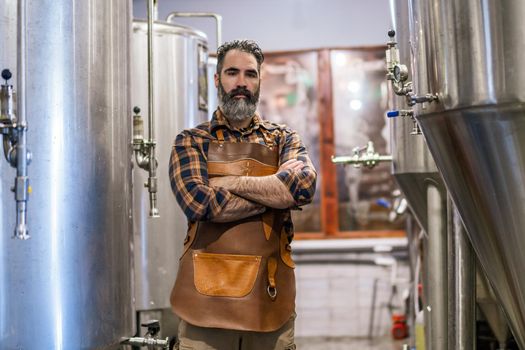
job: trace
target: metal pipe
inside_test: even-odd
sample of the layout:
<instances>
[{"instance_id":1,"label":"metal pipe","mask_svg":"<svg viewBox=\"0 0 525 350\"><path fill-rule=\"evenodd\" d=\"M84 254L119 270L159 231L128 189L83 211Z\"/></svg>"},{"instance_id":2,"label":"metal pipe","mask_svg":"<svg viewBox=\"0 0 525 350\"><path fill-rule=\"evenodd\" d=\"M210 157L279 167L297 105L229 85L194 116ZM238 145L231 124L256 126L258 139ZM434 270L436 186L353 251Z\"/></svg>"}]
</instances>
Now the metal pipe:
<instances>
[{"instance_id":1,"label":"metal pipe","mask_svg":"<svg viewBox=\"0 0 525 350\"><path fill-rule=\"evenodd\" d=\"M142 347L146 346L149 349L159 348L164 349L168 349L169 345L169 338L163 339L158 339L142 337L134 337L126 340L121 343L124 345L130 345L136 347Z\"/></svg>"},{"instance_id":2,"label":"metal pipe","mask_svg":"<svg viewBox=\"0 0 525 350\"><path fill-rule=\"evenodd\" d=\"M456 332L455 343L452 349L463 350L474 350L476 347L476 306L475 302L476 288L476 259L473 250L457 208L455 206L453 212L454 243L455 249L454 260L456 280L456 289L455 300L456 305L454 317L456 324Z\"/></svg>"},{"instance_id":3,"label":"metal pipe","mask_svg":"<svg viewBox=\"0 0 525 350\"><path fill-rule=\"evenodd\" d=\"M153 54L154 49L153 44L153 22L154 0L148 0L148 35L147 39L148 59L148 137L150 146L149 149L149 158L150 162L148 171L149 175L147 185L149 193L150 207L150 217L159 217L159 212L157 206L157 181L156 174L157 162L155 154L155 146L156 146L154 130L155 130L154 117L154 110L153 106L154 100Z\"/></svg>"},{"instance_id":4,"label":"metal pipe","mask_svg":"<svg viewBox=\"0 0 525 350\"><path fill-rule=\"evenodd\" d=\"M364 165L372 167L376 165L380 162L392 161L392 156L388 155L381 155L373 156L363 155L361 156L332 156L331 161L335 164L345 164L360 165Z\"/></svg>"},{"instance_id":5,"label":"metal pipe","mask_svg":"<svg viewBox=\"0 0 525 350\"><path fill-rule=\"evenodd\" d=\"M378 282L378 278L375 278L374 281L373 285L372 298L370 314L369 326L368 335L368 339L371 340L373 339L374 317L376 305L377 287Z\"/></svg>"},{"instance_id":6,"label":"metal pipe","mask_svg":"<svg viewBox=\"0 0 525 350\"><path fill-rule=\"evenodd\" d=\"M26 26L26 0L18 0L18 5L17 12L18 16L17 23L17 113L17 119L20 124L24 124L26 120L25 116L26 108L25 99L26 101L25 92L25 80L26 64L25 60L26 42L25 30Z\"/></svg>"},{"instance_id":7,"label":"metal pipe","mask_svg":"<svg viewBox=\"0 0 525 350\"><path fill-rule=\"evenodd\" d=\"M153 0L153 4L152 13L153 21L157 21L158 19L158 2L157 0Z\"/></svg>"},{"instance_id":8,"label":"metal pipe","mask_svg":"<svg viewBox=\"0 0 525 350\"><path fill-rule=\"evenodd\" d=\"M430 317L430 283L426 283L428 282L433 271L428 257L430 239L427 231L426 235L421 235L423 253L422 254L422 275L423 297L422 314L424 329L424 341L422 341L419 333L416 333L416 349L422 348L432 350L431 343L432 325ZM416 323L422 319L418 319L419 313L416 317ZM419 288L416 284L416 296Z\"/></svg>"},{"instance_id":9,"label":"metal pipe","mask_svg":"<svg viewBox=\"0 0 525 350\"><path fill-rule=\"evenodd\" d=\"M448 349L455 349L457 335L457 324L456 311L458 307L458 301L459 287L457 280L458 271L456 266L457 242L455 239L454 206L450 197L447 194L447 239L448 243L447 248L448 288L451 297L448 300Z\"/></svg>"},{"instance_id":10,"label":"metal pipe","mask_svg":"<svg viewBox=\"0 0 525 350\"><path fill-rule=\"evenodd\" d=\"M215 19L216 23L216 29L217 49L222 43L222 16L218 14L214 13L194 12L171 12L166 18L166 22L170 23L175 17L211 17Z\"/></svg>"},{"instance_id":11,"label":"metal pipe","mask_svg":"<svg viewBox=\"0 0 525 350\"><path fill-rule=\"evenodd\" d=\"M27 174L27 168L30 158L26 142L27 123L26 120L26 98L25 94L26 64L25 58L26 48L26 0L18 0L18 7L17 40L17 89L18 93L17 100L17 112L18 116L16 129L18 138L16 148L16 170L17 175L15 181L16 217L16 225L13 237L24 240L30 238L27 228L27 202L29 189L29 182Z\"/></svg>"},{"instance_id":12,"label":"metal pipe","mask_svg":"<svg viewBox=\"0 0 525 350\"><path fill-rule=\"evenodd\" d=\"M432 184L427 187L428 215L428 234L429 238L428 251L429 274L426 280L429 285L429 304L426 310L427 314L425 316L430 316L430 340L429 344L431 350L442 350L447 349L448 345L447 334L447 313L448 309L447 304L448 291L447 284L447 239L446 210L446 203L438 187Z\"/></svg>"},{"instance_id":13,"label":"metal pipe","mask_svg":"<svg viewBox=\"0 0 525 350\"><path fill-rule=\"evenodd\" d=\"M379 155L379 153L375 152L374 146L372 141L368 141L367 146L363 147L357 147L353 149L354 156L332 156L331 161L336 164L351 164L357 168L361 167L362 165L368 168L373 168L380 162L388 161L392 161L392 155Z\"/></svg>"},{"instance_id":14,"label":"metal pipe","mask_svg":"<svg viewBox=\"0 0 525 350\"><path fill-rule=\"evenodd\" d=\"M147 17L148 15L148 29L147 42L148 58L147 62L148 68L148 139L153 142L154 139L154 118L153 97L154 93L153 78L154 80L153 73L153 6L154 0L148 0Z\"/></svg>"}]
</instances>

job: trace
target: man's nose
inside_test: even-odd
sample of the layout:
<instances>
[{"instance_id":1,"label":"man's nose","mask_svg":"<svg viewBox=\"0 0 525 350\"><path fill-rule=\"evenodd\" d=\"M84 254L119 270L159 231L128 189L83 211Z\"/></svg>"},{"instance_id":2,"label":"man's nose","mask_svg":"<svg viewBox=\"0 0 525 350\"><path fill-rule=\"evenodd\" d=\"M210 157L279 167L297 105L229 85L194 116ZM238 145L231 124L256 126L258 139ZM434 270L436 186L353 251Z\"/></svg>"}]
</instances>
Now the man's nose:
<instances>
[{"instance_id":1,"label":"man's nose","mask_svg":"<svg viewBox=\"0 0 525 350\"><path fill-rule=\"evenodd\" d=\"M237 87L247 87L246 80L244 74L239 74L238 76L237 83Z\"/></svg>"}]
</instances>

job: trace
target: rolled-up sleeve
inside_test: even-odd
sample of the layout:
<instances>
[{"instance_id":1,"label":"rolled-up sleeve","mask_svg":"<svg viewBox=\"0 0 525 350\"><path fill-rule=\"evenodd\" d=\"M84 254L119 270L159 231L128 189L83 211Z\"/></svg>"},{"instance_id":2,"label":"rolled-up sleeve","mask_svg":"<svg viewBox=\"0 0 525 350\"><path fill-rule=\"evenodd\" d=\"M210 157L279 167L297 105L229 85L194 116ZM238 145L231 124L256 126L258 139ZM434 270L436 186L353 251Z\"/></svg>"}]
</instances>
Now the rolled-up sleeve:
<instances>
[{"instance_id":1,"label":"rolled-up sleeve","mask_svg":"<svg viewBox=\"0 0 525 350\"><path fill-rule=\"evenodd\" d=\"M231 193L224 189L215 189L208 186L208 181L207 164L202 144L197 144L189 131L184 131L177 136L173 147L170 160L169 173L171 186L177 201L189 221L204 221L209 220L218 215L231 197Z\"/></svg>"},{"instance_id":2,"label":"rolled-up sleeve","mask_svg":"<svg viewBox=\"0 0 525 350\"><path fill-rule=\"evenodd\" d=\"M288 128L284 130L284 144L280 156L280 165L291 159L296 159L301 161L305 164L301 171L298 172L289 170L280 172L275 175L286 185L293 197L297 206L301 206L311 202L315 193L317 174L315 169L308 155L307 151L298 134Z\"/></svg>"}]
</instances>

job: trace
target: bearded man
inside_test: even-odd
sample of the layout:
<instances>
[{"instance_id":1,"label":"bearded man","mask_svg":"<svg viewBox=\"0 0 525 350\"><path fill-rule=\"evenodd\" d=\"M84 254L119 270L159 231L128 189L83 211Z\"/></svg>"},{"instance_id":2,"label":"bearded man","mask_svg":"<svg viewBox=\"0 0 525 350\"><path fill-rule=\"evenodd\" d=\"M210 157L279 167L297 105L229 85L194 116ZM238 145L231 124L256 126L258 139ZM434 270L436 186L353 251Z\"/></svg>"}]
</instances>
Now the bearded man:
<instances>
[{"instance_id":1,"label":"bearded man","mask_svg":"<svg viewBox=\"0 0 525 350\"><path fill-rule=\"evenodd\" d=\"M288 127L262 120L256 111L260 90L260 68L265 56L254 41L236 40L219 46L217 54L218 61L214 84L218 87L219 106L210 121L178 134L173 147L169 169L172 188L177 200L188 220L188 230L176 280L171 296L172 309L182 319L179 328L179 349L254 350L294 350L295 292L294 263L291 256L290 244L293 237L293 228L290 211L311 202L314 193L317 174L298 135Z\"/></svg>"}]
</instances>

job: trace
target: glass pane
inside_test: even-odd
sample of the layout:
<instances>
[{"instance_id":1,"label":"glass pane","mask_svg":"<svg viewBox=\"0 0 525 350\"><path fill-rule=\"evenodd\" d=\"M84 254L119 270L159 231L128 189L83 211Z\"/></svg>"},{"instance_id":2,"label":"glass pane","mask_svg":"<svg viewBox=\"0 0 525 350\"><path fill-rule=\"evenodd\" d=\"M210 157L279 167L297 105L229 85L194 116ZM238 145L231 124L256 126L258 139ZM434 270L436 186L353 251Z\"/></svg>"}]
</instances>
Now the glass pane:
<instances>
[{"instance_id":1,"label":"glass pane","mask_svg":"<svg viewBox=\"0 0 525 350\"><path fill-rule=\"evenodd\" d=\"M292 215L296 232L320 232L321 228L320 201L320 172L319 121L317 110L316 90L317 86L317 51L309 52L274 54L267 54L262 69L262 83L259 110L263 118L278 123L283 123L297 131L306 147L314 165L318 172L318 177L316 193L312 204L305 206L302 211L294 211Z\"/></svg>"},{"instance_id":2,"label":"glass pane","mask_svg":"<svg viewBox=\"0 0 525 350\"><path fill-rule=\"evenodd\" d=\"M353 148L366 146L368 141L372 141L376 152L382 155L390 154L389 140L390 138L389 127L386 121L387 97L387 86L385 76L385 57L384 48L352 50L332 50L331 55L334 113L334 137L336 154L340 156L353 155ZM394 179L391 173L391 163L381 163L373 169L355 168L350 165L336 165L337 172L339 231L362 230L384 230L403 229L403 219L398 219L393 222L389 220L390 209L380 203L392 203L392 194L395 189Z\"/></svg>"}]
</instances>

